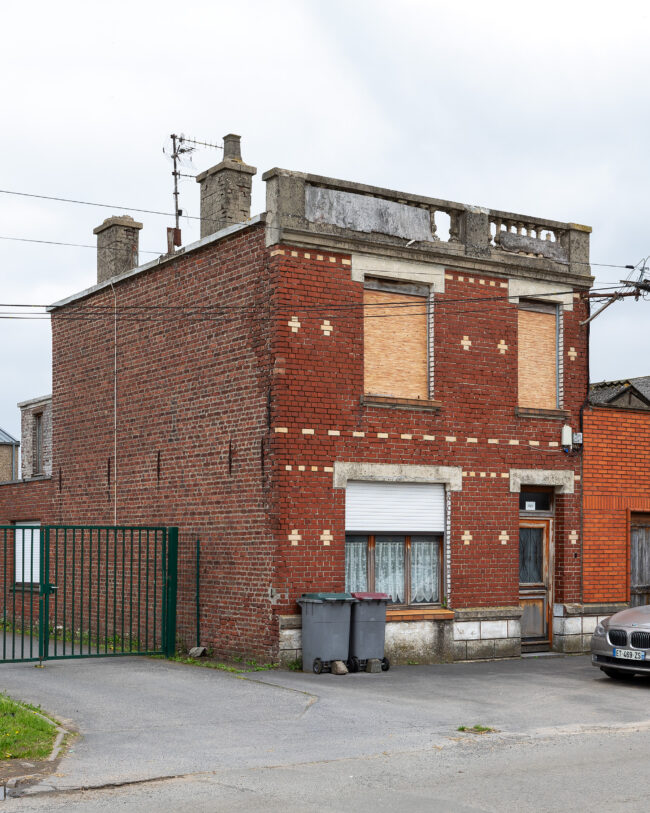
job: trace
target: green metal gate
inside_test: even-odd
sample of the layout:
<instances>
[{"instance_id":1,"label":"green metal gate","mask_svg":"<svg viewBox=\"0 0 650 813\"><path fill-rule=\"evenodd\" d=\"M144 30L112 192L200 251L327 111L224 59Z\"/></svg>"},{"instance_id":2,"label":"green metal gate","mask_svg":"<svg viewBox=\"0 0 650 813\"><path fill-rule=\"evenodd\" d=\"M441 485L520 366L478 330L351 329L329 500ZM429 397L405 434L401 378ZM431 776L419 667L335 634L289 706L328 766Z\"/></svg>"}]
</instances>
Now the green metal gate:
<instances>
[{"instance_id":1,"label":"green metal gate","mask_svg":"<svg viewBox=\"0 0 650 813\"><path fill-rule=\"evenodd\" d=\"M169 656L175 652L178 528L135 526L90 526L18 524L0 527L0 587L2 599L0 610L0 662L7 662L120 655L162 654Z\"/></svg>"}]
</instances>

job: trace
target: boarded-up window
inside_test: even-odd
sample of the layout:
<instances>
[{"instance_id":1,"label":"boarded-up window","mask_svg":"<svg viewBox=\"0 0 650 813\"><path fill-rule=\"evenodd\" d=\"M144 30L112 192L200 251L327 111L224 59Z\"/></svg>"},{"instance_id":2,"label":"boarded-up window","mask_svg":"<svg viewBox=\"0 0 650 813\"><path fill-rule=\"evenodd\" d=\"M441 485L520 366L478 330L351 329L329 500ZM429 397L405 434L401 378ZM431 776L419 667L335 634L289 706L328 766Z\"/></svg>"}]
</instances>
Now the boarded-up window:
<instances>
[{"instance_id":1,"label":"boarded-up window","mask_svg":"<svg viewBox=\"0 0 650 813\"><path fill-rule=\"evenodd\" d=\"M364 390L366 394L415 399L428 399L428 322L426 297L381 290L364 289L364 382Z\"/></svg>"},{"instance_id":2,"label":"boarded-up window","mask_svg":"<svg viewBox=\"0 0 650 813\"><path fill-rule=\"evenodd\" d=\"M557 386L557 311L554 306L532 303L521 303L518 313L518 404L522 407L545 409L558 409Z\"/></svg>"}]
</instances>

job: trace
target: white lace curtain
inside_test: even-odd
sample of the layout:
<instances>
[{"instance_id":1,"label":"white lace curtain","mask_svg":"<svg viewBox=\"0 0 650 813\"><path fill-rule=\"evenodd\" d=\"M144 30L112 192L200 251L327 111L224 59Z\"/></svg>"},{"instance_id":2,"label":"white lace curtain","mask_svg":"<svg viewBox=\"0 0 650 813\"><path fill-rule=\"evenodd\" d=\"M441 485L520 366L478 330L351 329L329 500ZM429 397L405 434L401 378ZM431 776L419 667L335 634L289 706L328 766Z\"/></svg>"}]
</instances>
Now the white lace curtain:
<instances>
[{"instance_id":1,"label":"white lace curtain","mask_svg":"<svg viewBox=\"0 0 650 813\"><path fill-rule=\"evenodd\" d=\"M368 592L367 564L367 558L368 538L365 536L347 536L345 550L345 586L346 592Z\"/></svg>"},{"instance_id":2,"label":"white lace curtain","mask_svg":"<svg viewBox=\"0 0 650 813\"><path fill-rule=\"evenodd\" d=\"M427 603L439 601L440 564L439 559L439 546L436 540L426 537L412 536L411 541L411 601L415 603Z\"/></svg>"},{"instance_id":3,"label":"white lace curtain","mask_svg":"<svg viewBox=\"0 0 650 813\"><path fill-rule=\"evenodd\" d=\"M403 603L405 599L404 584L404 560L405 538L400 536L390 537L376 537L375 548L375 591L390 594L393 603Z\"/></svg>"}]
</instances>

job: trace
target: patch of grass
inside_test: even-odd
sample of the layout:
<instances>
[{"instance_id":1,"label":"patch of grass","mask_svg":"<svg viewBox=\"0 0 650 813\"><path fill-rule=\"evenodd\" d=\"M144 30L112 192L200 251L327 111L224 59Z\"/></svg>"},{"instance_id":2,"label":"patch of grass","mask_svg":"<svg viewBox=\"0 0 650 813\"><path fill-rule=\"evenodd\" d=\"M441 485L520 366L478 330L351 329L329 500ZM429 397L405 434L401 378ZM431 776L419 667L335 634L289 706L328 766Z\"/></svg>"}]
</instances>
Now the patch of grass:
<instances>
[{"instance_id":1,"label":"patch of grass","mask_svg":"<svg viewBox=\"0 0 650 813\"><path fill-rule=\"evenodd\" d=\"M4 760L13 759L44 759L48 757L51 751L56 734L55 727L36 714L33 710L41 710L27 704L21 705L4 694L0 694L0 759Z\"/></svg>"},{"instance_id":2,"label":"patch of grass","mask_svg":"<svg viewBox=\"0 0 650 813\"><path fill-rule=\"evenodd\" d=\"M470 727L462 725L457 728L457 731L466 733L485 734L495 732L496 730L495 728L478 724L474 724L476 725Z\"/></svg>"},{"instance_id":3,"label":"patch of grass","mask_svg":"<svg viewBox=\"0 0 650 813\"><path fill-rule=\"evenodd\" d=\"M214 669L231 673L240 674L251 672L266 671L276 669L278 665L276 663L258 664L255 660L251 660L239 666L234 665L205 658L196 659L179 653L167 659L169 660L187 665L197 666ZM162 659L166 656L154 655L150 657Z\"/></svg>"}]
</instances>

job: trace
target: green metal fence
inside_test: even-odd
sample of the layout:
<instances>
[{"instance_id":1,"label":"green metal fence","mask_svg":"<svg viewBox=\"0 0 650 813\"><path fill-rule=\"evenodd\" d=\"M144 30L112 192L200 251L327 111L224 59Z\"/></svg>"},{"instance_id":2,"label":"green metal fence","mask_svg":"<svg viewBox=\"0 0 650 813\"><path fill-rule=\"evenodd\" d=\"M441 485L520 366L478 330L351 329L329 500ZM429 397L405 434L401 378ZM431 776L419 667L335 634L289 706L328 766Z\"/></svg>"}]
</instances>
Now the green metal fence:
<instances>
[{"instance_id":1,"label":"green metal fence","mask_svg":"<svg viewBox=\"0 0 650 813\"><path fill-rule=\"evenodd\" d=\"M0 556L2 603L0 609L0 662L138 654L171 654L175 651L178 528L135 526L16 525L0 526Z\"/></svg>"}]
</instances>

